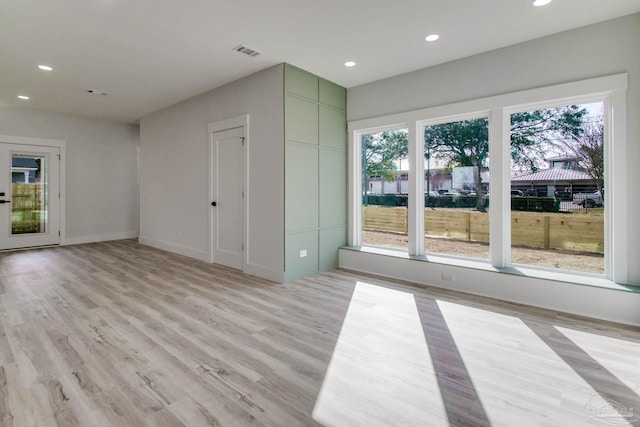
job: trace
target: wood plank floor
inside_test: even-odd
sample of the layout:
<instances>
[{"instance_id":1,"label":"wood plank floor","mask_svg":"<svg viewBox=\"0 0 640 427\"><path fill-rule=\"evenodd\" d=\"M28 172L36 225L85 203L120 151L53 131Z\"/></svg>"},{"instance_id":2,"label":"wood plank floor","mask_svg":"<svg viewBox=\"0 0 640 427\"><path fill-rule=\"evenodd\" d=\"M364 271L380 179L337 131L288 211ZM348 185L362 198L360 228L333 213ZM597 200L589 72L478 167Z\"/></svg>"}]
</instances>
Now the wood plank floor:
<instances>
[{"instance_id":1,"label":"wood plank floor","mask_svg":"<svg viewBox=\"0 0 640 427\"><path fill-rule=\"evenodd\" d=\"M315 426L491 426L570 426L607 424L640 426L640 329L533 308L341 271L332 271L282 286L231 270L142 246L131 240L0 253L0 426Z\"/></svg>"}]
</instances>

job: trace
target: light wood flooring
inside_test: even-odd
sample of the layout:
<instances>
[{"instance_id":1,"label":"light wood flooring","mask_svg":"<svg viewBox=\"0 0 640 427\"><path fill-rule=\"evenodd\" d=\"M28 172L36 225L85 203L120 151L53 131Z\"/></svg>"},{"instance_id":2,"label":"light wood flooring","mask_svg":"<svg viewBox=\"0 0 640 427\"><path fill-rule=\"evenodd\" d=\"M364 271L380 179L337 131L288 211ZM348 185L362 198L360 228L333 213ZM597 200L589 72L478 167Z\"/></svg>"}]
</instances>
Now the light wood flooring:
<instances>
[{"instance_id":1,"label":"light wood flooring","mask_svg":"<svg viewBox=\"0 0 640 427\"><path fill-rule=\"evenodd\" d=\"M275 284L223 267L204 263L125 241L0 253L0 425L5 426L362 426L521 426L640 425L640 329L543 310L342 271L332 271L287 284Z\"/></svg>"}]
</instances>

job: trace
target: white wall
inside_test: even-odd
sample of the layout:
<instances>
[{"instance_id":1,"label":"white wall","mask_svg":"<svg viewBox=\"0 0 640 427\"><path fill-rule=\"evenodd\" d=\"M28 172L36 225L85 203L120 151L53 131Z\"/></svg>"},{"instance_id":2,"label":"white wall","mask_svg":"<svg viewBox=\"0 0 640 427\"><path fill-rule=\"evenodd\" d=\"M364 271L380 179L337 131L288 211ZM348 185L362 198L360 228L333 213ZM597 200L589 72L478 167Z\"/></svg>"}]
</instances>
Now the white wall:
<instances>
[{"instance_id":1,"label":"white wall","mask_svg":"<svg viewBox=\"0 0 640 427\"><path fill-rule=\"evenodd\" d=\"M139 126L102 120L4 107L0 107L0 135L62 140L66 141L66 230L65 243L69 244L136 237L138 233L138 202L136 153L139 137Z\"/></svg>"},{"instance_id":2,"label":"white wall","mask_svg":"<svg viewBox=\"0 0 640 427\"><path fill-rule=\"evenodd\" d=\"M629 183L640 183L640 122L640 59L640 14L636 14L539 39L353 88L348 91L348 120L352 121L529 89L625 72L629 75L629 88L627 93L628 179ZM640 324L640 294L621 291L611 291L608 298L592 301L593 292L583 291L584 287L575 287L570 297L574 302L583 297L582 309L570 310L571 304L558 286L548 287L550 282L542 280L526 280L527 285L537 284L536 292L548 292L556 288L556 295L552 292L542 299L532 299L522 292L519 301L530 304L539 305L632 323ZM631 220L629 224L629 242L627 250L629 283L640 285L640 222ZM479 281L474 291L517 301L519 296L502 292L489 282L504 281L497 273L487 273L485 282ZM634 184L630 184L627 201L629 218L637 218L640 211L640 193ZM357 253L341 253L341 266L362 269L363 263L354 264ZM423 277L431 276L436 277L442 266L422 262ZM383 273L379 262L367 257L373 263L367 264L372 272ZM625 307L634 309L620 312L620 307L615 301L626 301ZM512 283L525 283L521 278L510 275L508 281ZM599 304L602 309L595 313L587 308L594 303ZM446 282L443 286L460 287ZM397 270L386 273L396 275Z\"/></svg>"},{"instance_id":3,"label":"white wall","mask_svg":"<svg viewBox=\"0 0 640 427\"><path fill-rule=\"evenodd\" d=\"M210 204L208 197L208 143L207 124L245 114L249 114L249 177L248 186L249 208L248 265L246 271L275 280L282 280L284 269L284 136L283 65L278 65L147 116L141 120L140 206L141 214L140 242L196 258L208 261L209 244L208 227Z\"/></svg>"}]
</instances>

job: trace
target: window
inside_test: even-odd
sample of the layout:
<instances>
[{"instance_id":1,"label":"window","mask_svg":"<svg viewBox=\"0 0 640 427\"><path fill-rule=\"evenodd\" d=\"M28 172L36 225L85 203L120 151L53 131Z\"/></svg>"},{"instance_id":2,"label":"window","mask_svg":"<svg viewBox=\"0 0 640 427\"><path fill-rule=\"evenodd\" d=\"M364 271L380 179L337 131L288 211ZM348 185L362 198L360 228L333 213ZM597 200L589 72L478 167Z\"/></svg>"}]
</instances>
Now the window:
<instances>
[{"instance_id":1,"label":"window","mask_svg":"<svg viewBox=\"0 0 640 427\"><path fill-rule=\"evenodd\" d=\"M367 133L361 135L362 159L362 205L363 245L372 246L388 247L408 251L408 163L407 159L408 149L408 129L398 129L383 132Z\"/></svg>"},{"instance_id":2,"label":"window","mask_svg":"<svg viewBox=\"0 0 640 427\"><path fill-rule=\"evenodd\" d=\"M451 255L489 260L489 216L488 212L489 172L489 117L477 118L424 125L425 186L425 209L424 213L425 235L425 252L429 253Z\"/></svg>"},{"instance_id":3,"label":"window","mask_svg":"<svg viewBox=\"0 0 640 427\"><path fill-rule=\"evenodd\" d=\"M580 282L580 277L602 277L621 284L627 284L626 235L627 213L625 201L618 195L626 192L626 73L509 94L377 118L360 120L349 124L351 149L350 244L354 246L393 247L419 259L481 268L477 260L495 268L515 267L520 274L549 277ZM400 230L399 220L386 214L396 208L404 218ZM373 239L374 233L385 234L387 240Z\"/></svg>"},{"instance_id":4,"label":"window","mask_svg":"<svg viewBox=\"0 0 640 427\"><path fill-rule=\"evenodd\" d=\"M604 192L605 184L604 155L604 106L602 102L578 104L516 112L510 115L511 143L511 259L513 263L541 267L603 274L605 270L605 234Z\"/></svg>"}]
</instances>

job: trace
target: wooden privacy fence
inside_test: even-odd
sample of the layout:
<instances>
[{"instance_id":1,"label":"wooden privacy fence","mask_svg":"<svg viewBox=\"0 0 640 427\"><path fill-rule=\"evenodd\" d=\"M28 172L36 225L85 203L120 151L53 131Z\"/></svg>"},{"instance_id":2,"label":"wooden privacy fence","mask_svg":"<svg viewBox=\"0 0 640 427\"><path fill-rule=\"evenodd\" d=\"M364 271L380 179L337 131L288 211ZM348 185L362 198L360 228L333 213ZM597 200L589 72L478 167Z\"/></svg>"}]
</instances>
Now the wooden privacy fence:
<instances>
[{"instance_id":1,"label":"wooden privacy fence","mask_svg":"<svg viewBox=\"0 0 640 427\"><path fill-rule=\"evenodd\" d=\"M43 217L43 212L42 185L39 183L30 183L26 184L18 183L12 183L12 234L35 233L44 232Z\"/></svg>"},{"instance_id":2,"label":"wooden privacy fence","mask_svg":"<svg viewBox=\"0 0 640 427\"><path fill-rule=\"evenodd\" d=\"M597 216L523 212L511 212L512 245L549 249L559 249L597 253L604 253L604 224L603 217ZM459 211L443 209L425 209L425 235L433 237L444 237L468 241L489 243L489 213ZM408 209L403 207L363 206L363 221L365 230L404 234L408 234Z\"/></svg>"},{"instance_id":3,"label":"wooden privacy fence","mask_svg":"<svg viewBox=\"0 0 640 427\"><path fill-rule=\"evenodd\" d=\"M367 206L363 206L363 217L364 229L373 231L392 232L390 233L407 234L408 232L408 210L404 207L389 207Z\"/></svg>"}]
</instances>

